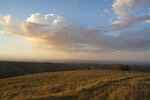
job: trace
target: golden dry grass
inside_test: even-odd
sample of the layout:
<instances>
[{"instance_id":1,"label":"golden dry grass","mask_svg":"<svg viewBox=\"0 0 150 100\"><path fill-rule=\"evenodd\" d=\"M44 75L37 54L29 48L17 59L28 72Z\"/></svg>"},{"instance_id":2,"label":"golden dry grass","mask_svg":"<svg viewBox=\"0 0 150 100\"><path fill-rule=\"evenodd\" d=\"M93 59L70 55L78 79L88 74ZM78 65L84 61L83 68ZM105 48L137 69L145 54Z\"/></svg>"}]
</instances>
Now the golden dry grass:
<instances>
[{"instance_id":1,"label":"golden dry grass","mask_svg":"<svg viewBox=\"0 0 150 100\"><path fill-rule=\"evenodd\" d=\"M17 77L8 78L4 79L0 79L0 100L108 100L106 99L113 100L149 100L150 98L150 74L148 73L131 72L123 71L100 70L81 70L79 71L75 71L55 72L51 72L35 74L28 75Z\"/></svg>"}]
</instances>

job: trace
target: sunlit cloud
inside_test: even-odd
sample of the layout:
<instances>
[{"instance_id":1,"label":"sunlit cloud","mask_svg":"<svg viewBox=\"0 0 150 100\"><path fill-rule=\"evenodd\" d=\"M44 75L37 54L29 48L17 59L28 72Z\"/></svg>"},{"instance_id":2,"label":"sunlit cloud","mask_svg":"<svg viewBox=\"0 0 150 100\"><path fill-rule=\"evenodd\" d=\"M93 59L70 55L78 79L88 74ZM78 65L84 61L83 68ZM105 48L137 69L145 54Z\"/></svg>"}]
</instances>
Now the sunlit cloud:
<instances>
[{"instance_id":1,"label":"sunlit cloud","mask_svg":"<svg viewBox=\"0 0 150 100\"><path fill-rule=\"evenodd\" d=\"M35 13L33 14L28 18L27 18L26 22L31 22L41 24L50 24L54 25L62 22L63 20L63 18L55 14L51 14L43 15L39 13Z\"/></svg>"},{"instance_id":2,"label":"sunlit cloud","mask_svg":"<svg viewBox=\"0 0 150 100\"><path fill-rule=\"evenodd\" d=\"M51 13L47 14L35 13L32 14L22 22L18 23L15 23L14 19L9 15L0 15L0 28L2 32L2 33L9 34L13 34L15 35L24 37L24 39L33 45L39 48L45 48L49 50L67 51L74 52L100 52L98 53L104 52L125 51L142 51L149 50L150 48L150 39L149 41L150 35L150 27L144 28L139 30L135 30L131 28L137 24L142 24L140 23L146 24L150 20L150 16L149 14L138 16L132 16L134 12L134 11L138 10L138 8L148 2L150 1L148 0L115 0L112 5L114 11L117 15L117 16L116 20L112 21L110 18L110 25L102 27L98 27L92 28L92 29L81 23L79 24L74 24L69 22L63 17L59 15ZM107 34L107 33L116 32L116 31L120 31L118 36L115 37ZM109 10L105 9L104 8L103 15L110 14ZM141 5L136 5L139 4Z\"/></svg>"}]
</instances>

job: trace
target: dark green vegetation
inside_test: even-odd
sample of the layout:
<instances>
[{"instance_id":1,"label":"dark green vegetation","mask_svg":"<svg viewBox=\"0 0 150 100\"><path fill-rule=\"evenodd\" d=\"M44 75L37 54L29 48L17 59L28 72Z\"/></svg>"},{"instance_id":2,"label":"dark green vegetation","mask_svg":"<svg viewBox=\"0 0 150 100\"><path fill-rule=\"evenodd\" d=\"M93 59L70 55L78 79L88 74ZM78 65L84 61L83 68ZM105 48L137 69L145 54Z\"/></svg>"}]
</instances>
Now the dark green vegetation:
<instances>
[{"instance_id":1,"label":"dark green vegetation","mask_svg":"<svg viewBox=\"0 0 150 100\"><path fill-rule=\"evenodd\" d=\"M85 64L72 64L56 63L48 63L42 62L44 63L38 62L40 63L36 62L12 62L2 61L4 62L0 62L0 78L4 78L9 77L23 75L36 73L45 72L49 72L64 71L77 70L81 69L79 70L84 69L88 69L90 65L88 64L89 65Z\"/></svg>"},{"instance_id":2,"label":"dark green vegetation","mask_svg":"<svg viewBox=\"0 0 150 100\"><path fill-rule=\"evenodd\" d=\"M150 100L150 73L143 72L133 71L135 66L124 65L120 64L108 64L104 65L96 64L74 64L52 63L45 63L23 62L0 62L0 100Z\"/></svg>"},{"instance_id":3,"label":"dark green vegetation","mask_svg":"<svg viewBox=\"0 0 150 100\"><path fill-rule=\"evenodd\" d=\"M125 71L107 70L77 70L79 71L75 71L53 72L48 72L36 74L22 76L9 78L1 79L0 80L0 100L108 100L106 99L115 100L149 100L150 98L150 74L148 73L132 72Z\"/></svg>"},{"instance_id":4,"label":"dark green vegetation","mask_svg":"<svg viewBox=\"0 0 150 100\"><path fill-rule=\"evenodd\" d=\"M80 70L95 69L104 69L119 70L123 70L127 71L131 70L144 71L149 71L150 73L150 69L149 65L148 67L141 66L143 67L133 66L133 65L131 66L123 64L81 64L67 63L69 64L65 63L48 63L42 62L44 63L40 62L39 63L37 62L14 62L0 61L0 78L6 78L8 77L17 76L29 74L45 72L49 72L64 71Z\"/></svg>"}]
</instances>

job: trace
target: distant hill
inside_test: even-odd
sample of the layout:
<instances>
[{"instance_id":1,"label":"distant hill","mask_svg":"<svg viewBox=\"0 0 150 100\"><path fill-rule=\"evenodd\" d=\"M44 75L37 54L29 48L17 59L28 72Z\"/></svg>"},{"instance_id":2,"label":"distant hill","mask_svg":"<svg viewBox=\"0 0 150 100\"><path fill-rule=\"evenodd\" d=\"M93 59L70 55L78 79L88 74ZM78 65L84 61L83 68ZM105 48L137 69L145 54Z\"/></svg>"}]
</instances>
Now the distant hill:
<instances>
[{"instance_id":1,"label":"distant hill","mask_svg":"<svg viewBox=\"0 0 150 100\"><path fill-rule=\"evenodd\" d=\"M53 63L41 62L43 63L39 62L41 63L37 62L11 62L3 61L1 62L0 63L0 78L15 76L22 75L37 73L44 72L50 72L63 71L76 70L87 69L87 66L89 65L75 64L69 64L57 63Z\"/></svg>"},{"instance_id":2,"label":"distant hill","mask_svg":"<svg viewBox=\"0 0 150 100\"><path fill-rule=\"evenodd\" d=\"M137 66L122 64L96 64L88 63L82 64L66 63L56 63L40 62L13 62L5 61L1 61L0 64L0 78L4 78L9 77L23 75L36 73L47 72L65 71L78 70L96 69L101 69L118 70L123 70L130 71L128 70L141 71L150 71L150 67L146 67L142 66L142 67Z\"/></svg>"}]
</instances>

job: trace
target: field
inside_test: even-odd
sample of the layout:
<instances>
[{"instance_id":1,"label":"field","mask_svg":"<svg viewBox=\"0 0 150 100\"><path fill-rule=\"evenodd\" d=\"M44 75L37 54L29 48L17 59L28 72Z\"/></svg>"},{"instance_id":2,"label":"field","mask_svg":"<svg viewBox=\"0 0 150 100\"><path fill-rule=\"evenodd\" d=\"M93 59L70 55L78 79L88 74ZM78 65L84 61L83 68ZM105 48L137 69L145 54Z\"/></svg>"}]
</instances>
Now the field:
<instances>
[{"instance_id":1,"label":"field","mask_svg":"<svg viewBox=\"0 0 150 100\"><path fill-rule=\"evenodd\" d=\"M0 79L0 100L109 100L150 100L150 73L138 72L131 71L111 70L90 69L88 70L64 71L56 72L47 72L32 74L20 76L17 76L8 78Z\"/></svg>"}]
</instances>

